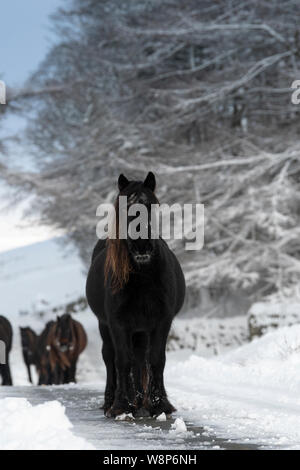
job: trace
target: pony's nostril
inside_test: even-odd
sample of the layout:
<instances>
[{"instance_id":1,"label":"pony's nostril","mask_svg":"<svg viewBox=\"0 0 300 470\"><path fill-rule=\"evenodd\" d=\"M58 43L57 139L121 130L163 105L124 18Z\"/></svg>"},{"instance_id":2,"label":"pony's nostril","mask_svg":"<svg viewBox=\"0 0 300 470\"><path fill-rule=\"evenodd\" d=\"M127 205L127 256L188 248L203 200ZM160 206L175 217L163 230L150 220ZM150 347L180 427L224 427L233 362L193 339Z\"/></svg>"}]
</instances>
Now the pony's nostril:
<instances>
[{"instance_id":1,"label":"pony's nostril","mask_svg":"<svg viewBox=\"0 0 300 470\"><path fill-rule=\"evenodd\" d=\"M138 262L142 262L140 263L147 262L150 260L150 255L148 254L137 254L136 256L135 254L135 260Z\"/></svg>"}]
</instances>

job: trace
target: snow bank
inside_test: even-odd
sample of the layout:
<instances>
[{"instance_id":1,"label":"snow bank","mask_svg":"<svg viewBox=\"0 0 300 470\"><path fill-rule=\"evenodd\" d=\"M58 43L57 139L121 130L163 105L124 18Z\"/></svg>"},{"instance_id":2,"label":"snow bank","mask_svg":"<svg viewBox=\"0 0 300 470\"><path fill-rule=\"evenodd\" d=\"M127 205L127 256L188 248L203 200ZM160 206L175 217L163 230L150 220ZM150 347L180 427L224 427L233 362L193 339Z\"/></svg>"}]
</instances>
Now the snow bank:
<instances>
[{"instance_id":1,"label":"snow bank","mask_svg":"<svg viewBox=\"0 0 300 470\"><path fill-rule=\"evenodd\" d=\"M33 406L24 398L5 398L0 401L0 450L7 450L81 450L93 449L92 445L88 443L83 439L72 434L71 429L73 426L65 414L65 408L57 401L48 402L37 406Z\"/></svg>"},{"instance_id":2,"label":"snow bank","mask_svg":"<svg viewBox=\"0 0 300 470\"><path fill-rule=\"evenodd\" d=\"M167 351L176 351L182 349L187 349L192 350L202 355L207 356L216 355L237 347L248 341L249 334L246 316L238 316L240 317L228 318L176 318L173 322L168 340L167 347Z\"/></svg>"},{"instance_id":3,"label":"snow bank","mask_svg":"<svg viewBox=\"0 0 300 470\"><path fill-rule=\"evenodd\" d=\"M300 302L279 302L273 301L271 302L258 302L252 305L248 313L249 329L250 337L260 336L279 327L288 326L295 324L300 324Z\"/></svg>"},{"instance_id":4,"label":"snow bank","mask_svg":"<svg viewBox=\"0 0 300 470\"><path fill-rule=\"evenodd\" d=\"M263 444L269 447L300 448L300 325L281 328L222 356L211 358L200 357L194 354L182 362L178 362L178 354L175 363L172 359L167 368L166 377L167 388L171 391L170 396L178 410L185 411L190 419L205 426L212 427L222 436Z\"/></svg>"}]
</instances>

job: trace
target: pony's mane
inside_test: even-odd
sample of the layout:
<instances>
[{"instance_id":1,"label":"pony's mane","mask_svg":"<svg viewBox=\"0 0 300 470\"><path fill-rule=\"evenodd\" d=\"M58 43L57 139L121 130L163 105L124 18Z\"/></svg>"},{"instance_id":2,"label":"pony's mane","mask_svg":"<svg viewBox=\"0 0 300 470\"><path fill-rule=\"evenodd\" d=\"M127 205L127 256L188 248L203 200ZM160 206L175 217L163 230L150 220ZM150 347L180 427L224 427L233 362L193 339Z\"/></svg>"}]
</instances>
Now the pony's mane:
<instances>
[{"instance_id":1,"label":"pony's mane","mask_svg":"<svg viewBox=\"0 0 300 470\"><path fill-rule=\"evenodd\" d=\"M106 245L106 256L104 268L105 283L108 283L109 274L111 277L111 285L113 292L119 291L128 281L130 272L132 271L132 267L130 261L128 249L124 240L119 238L119 197L118 197L115 204L115 228L116 238L107 238Z\"/></svg>"}]
</instances>

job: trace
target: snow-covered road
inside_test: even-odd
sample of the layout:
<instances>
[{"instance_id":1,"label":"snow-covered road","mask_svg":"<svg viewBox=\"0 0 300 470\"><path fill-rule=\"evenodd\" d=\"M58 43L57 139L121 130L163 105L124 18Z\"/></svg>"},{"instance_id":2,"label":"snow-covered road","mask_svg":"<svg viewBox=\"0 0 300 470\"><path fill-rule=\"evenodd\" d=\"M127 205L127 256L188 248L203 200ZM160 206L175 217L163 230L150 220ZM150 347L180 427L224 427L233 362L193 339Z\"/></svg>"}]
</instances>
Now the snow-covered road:
<instances>
[{"instance_id":1,"label":"snow-covered road","mask_svg":"<svg viewBox=\"0 0 300 470\"><path fill-rule=\"evenodd\" d=\"M5 397L17 398L23 403L25 398L34 407L39 405L60 402L65 408L65 412L73 426L71 430L74 437L65 442L65 448L71 448L75 447L86 449L90 445L97 449L152 449L183 449L187 450L198 449L240 449L245 450L258 448L255 445L219 438L205 428L197 426L191 419L185 419L186 430L174 426L175 418L162 422L152 419L140 419L130 422L112 420L104 417L100 405L104 396L95 388L71 385L72 386L44 387L0 387L0 405ZM47 441L43 445L42 441L35 442L37 435L28 436L28 422L23 424L20 417L18 421L19 431L16 435L19 447L26 447L31 444L33 448L47 447ZM23 436L25 432L23 426L26 426L27 436ZM57 435L57 440L62 439L61 435ZM39 439L41 436L40 428L38 429ZM50 414L55 407L49 408ZM57 441L52 444L57 446Z\"/></svg>"},{"instance_id":2,"label":"snow-covered road","mask_svg":"<svg viewBox=\"0 0 300 470\"><path fill-rule=\"evenodd\" d=\"M279 329L247 344L216 356L204 357L202 350L193 352L184 348L168 353L165 375L166 388L172 402L178 410L174 417L183 420L188 429L173 429L174 421L160 422L147 419L130 422L117 422L105 418L100 408L105 382L105 369L101 356L101 344L95 317L87 310L76 315L85 326L89 340L88 346L80 358L77 377L78 385L61 387L29 387L21 352L19 334L16 325L13 351L11 357L12 372L15 387L0 387L0 400L5 397L21 397L30 401L26 403L4 403L4 419L8 430L16 429L16 436L20 436L17 413L23 412L25 421L38 416L27 406L45 403L44 408L37 410L47 419L57 412L60 423L51 422L52 430L50 436L46 426L40 430L36 422L38 436L45 438L38 444L38 449L49 446L67 448L85 448L85 443L72 439L73 431L75 436L86 439L86 443L100 449L130 449L226 448L259 448L300 449L300 354L300 325ZM13 432L7 446L23 446L22 440L15 443ZM16 413L16 426L10 415L11 407ZM64 439L50 440L54 433L59 437L64 434ZM0 437L2 432L1 411L2 403L0 401ZM34 327L38 331L40 326L38 318ZM23 445L29 446L34 435ZM75 426L72 431L68 419ZM62 405L67 408L64 417ZM50 401L53 405L47 408Z\"/></svg>"},{"instance_id":3,"label":"snow-covered road","mask_svg":"<svg viewBox=\"0 0 300 470\"><path fill-rule=\"evenodd\" d=\"M221 319L199 318L188 313L175 320L166 364L165 381L169 397L178 410L171 421L163 422L147 419L130 422L118 422L105 418L99 407L102 400L106 374L101 354L101 344L96 317L87 309L76 313L76 319L84 325L88 335L88 346L80 357L77 376L78 385L65 387L33 387L29 385L21 348L19 326L31 326L38 334L53 317L50 307L67 304L83 295L85 282L78 259L64 257L53 242L36 245L2 254L0 260L2 267L0 282L2 314L10 318L14 330L13 346L10 358L14 387L0 387L0 448L73 449L166 449L257 448L300 449L300 325L283 327L249 343L246 317ZM41 261L47 253L47 271ZM174 428L176 418L182 421ZM39 308L48 313L38 314ZM34 382L38 379L33 369Z\"/></svg>"}]
</instances>

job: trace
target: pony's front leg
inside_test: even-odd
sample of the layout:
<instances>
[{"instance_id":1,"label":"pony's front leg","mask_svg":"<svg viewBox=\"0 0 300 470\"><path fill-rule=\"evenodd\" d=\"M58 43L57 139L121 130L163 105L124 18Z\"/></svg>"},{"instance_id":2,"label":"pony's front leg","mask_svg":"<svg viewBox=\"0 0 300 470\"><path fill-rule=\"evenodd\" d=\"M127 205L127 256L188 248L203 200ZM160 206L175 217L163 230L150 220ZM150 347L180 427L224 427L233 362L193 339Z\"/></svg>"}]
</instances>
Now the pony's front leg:
<instances>
[{"instance_id":1,"label":"pony's front leg","mask_svg":"<svg viewBox=\"0 0 300 470\"><path fill-rule=\"evenodd\" d=\"M71 361L70 374L70 381L74 383L76 383L76 373L77 359L73 359L72 363Z\"/></svg>"},{"instance_id":2,"label":"pony's front leg","mask_svg":"<svg viewBox=\"0 0 300 470\"><path fill-rule=\"evenodd\" d=\"M7 362L5 365L1 365L0 367L2 368L2 385L6 386L10 386L12 385L12 381L9 364Z\"/></svg>"},{"instance_id":3,"label":"pony's front leg","mask_svg":"<svg viewBox=\"0 0 300 470\"><path fill-rule=\"evenodd\" d=\"M133 394L133 386L131 374L132 364L132 346L131 335L122 328L113 328L111 329L115 352L115 362L117 383L115 395L113 404L110 409L106 412L106 416L111 417L115 417L124 413L128 414L133 412L135 408L133 403L134 399Z\"/></svg>"},{"instance_id":4,"label":"pony's front leg","mask_svg":"<svg viewBox=\"0 0 300 470\"><path fill-rule=\"evenodd\" d=\"M33 383L32 381L32 377L31 373L30 364L29 362L26 363L27 369L29 382L32 384Z\"/></svg>"},{"instance_id":5,"label":"pony's front leg","mask_svg":"<svg viewBox=\"0 0 300 470\"><path fill-rule=\"evenodd\" d=\"M151 337L150 354L150 408L149 410L152 416L158 416L163 413L169 415L176 410L168 399L164 384L164 372L166 357L165 355L167 338L171 324L171 321L165 321L156 328Z\"/></svg>"},{"instance_id":6,"label":"pony's front leg","mask_svg":"<svg viewBox=\"0 0 300 470\"><path fill-rule=\"evenodd\" d=\"M103 341L102 348L102 354L103 358L106 368L106 384L104 396L104 403L102 407L105 414L112 406L115 398L116 382L115 359L115 354L114 347L111 336L108 326L103 324L99 323L99 330Z\"/></svg>"},{"instance_id":7,"label":"pony's front leg","mask_svg":"<svg viewBox=\"0 0 300 470\"><path fill-rule=\"evenodd\" d=\"M137 409L136 416L144 417L149 416L148 407L149 396L148 392L149 384L149 359L148 355L149 339L148 335L145 333L138 333L133 336L133 357L134 355L133 373L135 392L135 404Z\"/></svg>"}]
</instances>

